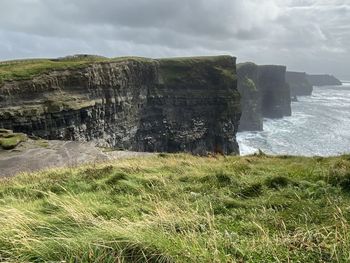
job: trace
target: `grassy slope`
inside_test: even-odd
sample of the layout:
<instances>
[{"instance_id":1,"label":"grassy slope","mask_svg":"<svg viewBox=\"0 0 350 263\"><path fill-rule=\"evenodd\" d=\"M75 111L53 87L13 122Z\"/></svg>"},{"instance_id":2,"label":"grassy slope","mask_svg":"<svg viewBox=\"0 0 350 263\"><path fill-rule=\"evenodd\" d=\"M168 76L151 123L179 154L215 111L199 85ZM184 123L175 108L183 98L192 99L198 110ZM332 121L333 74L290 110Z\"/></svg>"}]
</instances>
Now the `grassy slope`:
<instances>
[{"instance_id":1,"label":"grassy slope","mask_svg":"<svg viewBox=\"0 0 350 263\"><path fill-rule=\"evenodd\" d=\"M176 155L162 154L158 156L126 160L98 165L64 169L19 176L13 179L0 181L0 261L28 261L111 262L157 262L350 262L350 234L349 230L350 210L350 155L334 158L270 157L263 156L239 157L215 157L201 158L182 154Z\"/></svg>"}]
</instances>

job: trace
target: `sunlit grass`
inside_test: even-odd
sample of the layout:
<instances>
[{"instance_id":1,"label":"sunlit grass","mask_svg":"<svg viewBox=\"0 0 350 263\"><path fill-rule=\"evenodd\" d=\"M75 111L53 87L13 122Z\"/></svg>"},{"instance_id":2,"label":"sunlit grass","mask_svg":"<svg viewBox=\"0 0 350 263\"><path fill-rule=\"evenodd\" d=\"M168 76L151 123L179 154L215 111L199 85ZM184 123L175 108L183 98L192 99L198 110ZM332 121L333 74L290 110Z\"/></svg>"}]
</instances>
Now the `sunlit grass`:
<instances>
[{"instance_id":1,"label":"sunlit grass","mask_svg":"<svg viewBox=\"0 0 350 263\"><path fill-rule=\"evenodd\" d=\"M349 156L332 158L270 157L264 155L244 157L198 157L182 154L162 154L158 156L138 158L76 168L57 169L33 174L24 174L15 178L0 180L0 261L23 262L63 261L70 262L350 262L350 235L349 231L350 203L348 183L350 164Z\"/></svg>"}]
</instances>

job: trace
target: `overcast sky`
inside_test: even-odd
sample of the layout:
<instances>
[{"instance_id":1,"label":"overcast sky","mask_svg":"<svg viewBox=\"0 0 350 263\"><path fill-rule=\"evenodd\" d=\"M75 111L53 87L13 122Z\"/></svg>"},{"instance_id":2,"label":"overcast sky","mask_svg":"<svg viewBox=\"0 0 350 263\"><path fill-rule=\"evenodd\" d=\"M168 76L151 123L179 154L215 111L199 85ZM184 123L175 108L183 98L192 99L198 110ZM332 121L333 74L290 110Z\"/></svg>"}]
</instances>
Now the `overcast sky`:
<instances>
[{"instance_id":1,"label":"overcast sky","mask_svg":"<svg viewBox=\"0 0 350 263\"><path fill-rule=\"evenodd\" d=\"M285 64L292 70L306 71L312 73L331 73L343 79L350 79L350 0L0 0L0 60L33 57L56 57L80 53L98 54L111 57L131 55L153 57L229 54L237 57L239 62L252 61L261 64Z\"/></svg>"}]
</instances>

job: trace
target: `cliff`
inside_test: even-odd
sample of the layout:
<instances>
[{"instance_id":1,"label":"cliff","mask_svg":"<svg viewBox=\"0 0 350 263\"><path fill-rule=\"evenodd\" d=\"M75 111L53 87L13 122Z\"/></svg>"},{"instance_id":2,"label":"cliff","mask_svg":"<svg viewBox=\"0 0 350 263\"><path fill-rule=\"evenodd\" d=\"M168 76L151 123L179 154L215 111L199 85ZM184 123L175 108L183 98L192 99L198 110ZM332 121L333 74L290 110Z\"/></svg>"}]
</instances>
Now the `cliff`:
<instances>
[{"instance_id":1,"label":"cliff","mask_svg":"<svg viewBox=\"0 0 350 263\"><path fill-rule=\"evenodd\" d=\"M258 131L263 129L262 105L262 101L261 92L259 88L258 81L258 66L253 63L242 63L237 65L238 89L241 95L242 114L239 127L239 131Z\"/></svg>"},{"instance_id":2,"label":"cliff","mask_svg":"<svg viewBox=\"0 0 350 263\"><path fill-rule=\"evenodd\" d=\"M280 118L291 115L291 98L289 85L286 82L285 78L286 70L286 66L270 65L264 65L258 67L258 84L262 94L262 113L263 117L272 118Z\"/></svg>"},{"instance_id":3,"label":"cliff","mask_svg":"<svg viewBox=\"0 0 350 263\"><path fill-rule=\"evenodd\" d=\"M81 63L65 61L41 61L30 67L31 71L25 71L29 66L21 68L21 63L10 64L12 68L4 73L0 71L0 127L48 139L58 139L84 141L95 141L98 145L137 151L156 151L173 152L182 151L203 154L207 152L221 152L227 154L238 154L238 145L235 139L240 116L239 94L237 88L235 58L228 56L212 57L184 58L156 60L140 58L125 58L110 60L85 61Z\"/></svg>"},{"instance_id":4,"label":"cliff","mask_svg":"<svg viewBox=\"0 0 350 263\"><path fill-rule=\"evenodd\" d=\"M307 96L311 95L313 90L313 86L308 81L306 73L302 72L288 72L287 70L286 75L286 81L289 85L290 86L291 94L292 97L297 96Z\"/></svg>"},{"instance_id":5,"label":"cliff","mask_svg":"<svg viewBox=\"0 0 350 263\"><path fill-rule=\"evenodd\" d=\"M322 75L307 75L307 79L312 86L333 86L342 85L341 81L339 80L335 77L331 75L324 74Z\"/></svg>"},{"instance_id":6,"label":"cliff","mask_svg":"<svg viewBox=\"0 0 350 263\"><path fill-rule=\"evenodd\" d=\"M239 127L239 131L256 131L263 130L263 118L280 118L291 115L291 104L290 89L285 79L286 67L274 65L267 65L259 66L253 63L242 63L237 65L238 89L241 95L242 115Z\"/></svg>"}]
</instances>

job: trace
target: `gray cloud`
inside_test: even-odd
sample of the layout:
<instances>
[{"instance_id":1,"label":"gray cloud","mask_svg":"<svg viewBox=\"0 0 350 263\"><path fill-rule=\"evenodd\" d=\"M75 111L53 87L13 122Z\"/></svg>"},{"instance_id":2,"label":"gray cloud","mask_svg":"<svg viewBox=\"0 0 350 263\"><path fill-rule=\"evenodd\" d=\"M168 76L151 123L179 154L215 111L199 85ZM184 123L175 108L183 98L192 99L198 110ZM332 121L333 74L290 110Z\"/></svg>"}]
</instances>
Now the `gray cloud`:
<instances>
[{"instance_id":1,"label":"gray cloud","mask_svg":"<svg viewBox=\"0 0 350 263\"><path fill-rule=\"evenodd\" d=\"M350 41L350 0L231 0L101 0L1 0L0 8L0 59L7 59L29 57L53 57L76 53L90 53L111 56L133 55L154 57L191 55L230 54L237 56L240 61L250 60L262 64L266 63L287 64L291 69L311 72L332 73L341 77L350 79L349 61L350 57L349 47Z\"/></svg>"}]
</instances>

